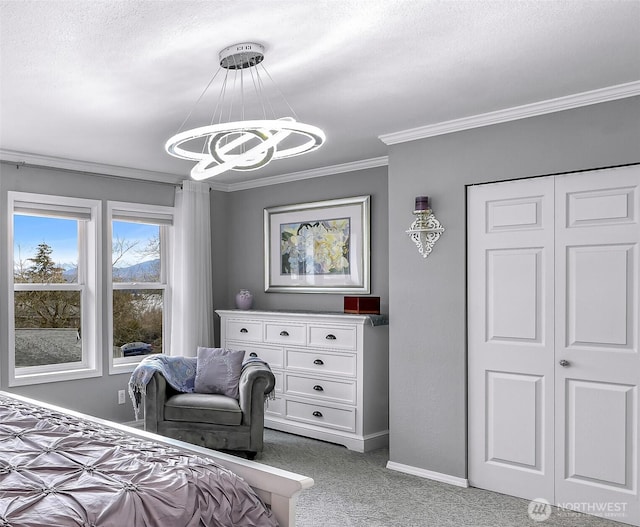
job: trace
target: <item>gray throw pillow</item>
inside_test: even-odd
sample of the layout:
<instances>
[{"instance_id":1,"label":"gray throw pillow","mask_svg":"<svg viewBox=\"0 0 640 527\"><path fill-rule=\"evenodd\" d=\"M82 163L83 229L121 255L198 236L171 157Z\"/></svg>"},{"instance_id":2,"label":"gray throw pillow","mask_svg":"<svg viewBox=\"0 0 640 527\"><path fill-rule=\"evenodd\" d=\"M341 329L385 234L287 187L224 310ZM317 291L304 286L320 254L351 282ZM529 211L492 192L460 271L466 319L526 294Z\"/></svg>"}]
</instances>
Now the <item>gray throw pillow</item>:
<instances>
[{"instance_id":1,"label":"gray throw pillow","mask_svg":"<svg viewBox=\"0 0 640 527\"><path fill-rule=\"evenodd\" d=\"M194 389L196 393L205 393L222 394L237 399L239 398L239 383L245 351L241 350L237 351L220 348L212 348L198 347L196 372Z\"/></svg>"}]
</instances>

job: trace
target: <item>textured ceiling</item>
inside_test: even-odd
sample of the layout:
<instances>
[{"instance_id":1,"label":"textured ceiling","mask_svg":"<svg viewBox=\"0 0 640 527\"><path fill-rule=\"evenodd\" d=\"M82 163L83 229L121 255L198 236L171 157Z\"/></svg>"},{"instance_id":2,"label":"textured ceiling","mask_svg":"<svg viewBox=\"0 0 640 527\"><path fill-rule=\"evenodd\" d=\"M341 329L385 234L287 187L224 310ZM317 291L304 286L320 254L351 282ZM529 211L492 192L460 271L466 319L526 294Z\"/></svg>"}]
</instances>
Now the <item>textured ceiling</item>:
<instances>
[{"instance_id":1,"label":"textured ceiling","mask_svg":"<svg viewBox=\"0 0 640 527\"><path fill-rule=\"evenodd\" d=\"M174 174L177 181L187 176L193 163L172 158L164 152L164 142L176 132L218 66L218 51L232 44L251 40L266 46L265 66L302 121L322 127L328 138L323 148L309 155L273 162L259 172L230 172L216 178L224 184L384 156L387 148L377 136L389 133L640 80L640 0L536 1L330 0L263 0L29 1L0 1L0 149ZM189 122L199 126L207 124L214 109L200 105Z\"/></svg>"}]
</instances>

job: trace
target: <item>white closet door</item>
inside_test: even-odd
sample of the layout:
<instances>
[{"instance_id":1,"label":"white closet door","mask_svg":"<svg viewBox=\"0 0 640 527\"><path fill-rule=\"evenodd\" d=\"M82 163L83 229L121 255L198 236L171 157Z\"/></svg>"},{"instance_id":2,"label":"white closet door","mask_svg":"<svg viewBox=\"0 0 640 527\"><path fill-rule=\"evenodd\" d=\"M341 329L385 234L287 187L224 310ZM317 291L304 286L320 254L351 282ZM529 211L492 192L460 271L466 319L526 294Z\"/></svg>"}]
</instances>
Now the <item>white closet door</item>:
<instances>
[{"instance_id":1,"label":"white closet door","mask_svg":"<svg viewBox=\"0 0 640 527\"><path fill-rule=\"evenodd\" d=\"M638 387L640 380L640 363L638 330L639 322L640 166L556 177L556 400L556 504L638 525L640 521L638 497Z\"/></svg>"},{"instance_id":2,"label":"white closet door","mask_svg":"<svg viewBox=\"0 0 640 527\"><path fill-rule=\"evenodd\" d=\"M469 477L471 485L525 498L544 498L552 502L554 493L553 424L554 400L553 392L554 300L553 264L554 260L554 206L552 177L471 187L468 192L468 318L469 426Z\"/></svg>"}]
</instances>

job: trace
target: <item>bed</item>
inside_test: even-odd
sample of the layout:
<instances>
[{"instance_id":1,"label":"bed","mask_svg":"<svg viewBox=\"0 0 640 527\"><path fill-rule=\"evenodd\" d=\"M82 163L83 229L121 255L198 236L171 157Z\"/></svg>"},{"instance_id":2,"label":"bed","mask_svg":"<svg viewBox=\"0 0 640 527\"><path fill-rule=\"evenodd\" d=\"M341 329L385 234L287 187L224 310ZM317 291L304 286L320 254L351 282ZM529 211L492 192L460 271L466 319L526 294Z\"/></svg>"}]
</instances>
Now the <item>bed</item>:
<instances>
[{"instance_id":1,"label":"bed","mask_svg":"<svg viewBox=\"0 0 640 527\"><path fill-rule=\"evenodd\" d=\"M291 527L295 525L295 502L299 492L314 485L311 478L93 417L13 394L0 391L0 525L20 526L147 527L161 526L255 525Z\"/></svg>"}]
</instances>

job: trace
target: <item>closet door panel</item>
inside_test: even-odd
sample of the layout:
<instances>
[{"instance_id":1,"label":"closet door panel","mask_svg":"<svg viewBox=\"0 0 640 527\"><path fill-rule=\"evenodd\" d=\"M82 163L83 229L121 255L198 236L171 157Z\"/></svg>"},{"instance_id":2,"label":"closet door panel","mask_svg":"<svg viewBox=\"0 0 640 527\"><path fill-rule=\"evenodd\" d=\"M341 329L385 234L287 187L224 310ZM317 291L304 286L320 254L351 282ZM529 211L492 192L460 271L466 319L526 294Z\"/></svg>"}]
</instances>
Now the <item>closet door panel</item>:
<instances>
[{"instance_id":1,"label":"closet door panel","mask_svg":"<svg viewBox=\"0 0 640 527\"><path fill-rule=\"evenodd\" d=\"M469 479L471 485L526 498L553 498L553 246L554 219L553 178L540 179L471 187L468 192L469 374Z\"/></svg>"},{"instance_id":2,"label":"closet door panel","mask_svg":"<svg viewBox=\"0 0 640 527\"><path fill-rule=\"evenodd\" d=\"M571 508L591 513L608 504L615 504L621 514L614 519L640 525L640 511L638 493L638 387L640 383L640 356L638 352L639 300L639 257L640 235L639 209L640 167L626 167L556 177L556 339L555 354L556 420L556 504L571 504Z\"/></svg>"}]
</instances>

